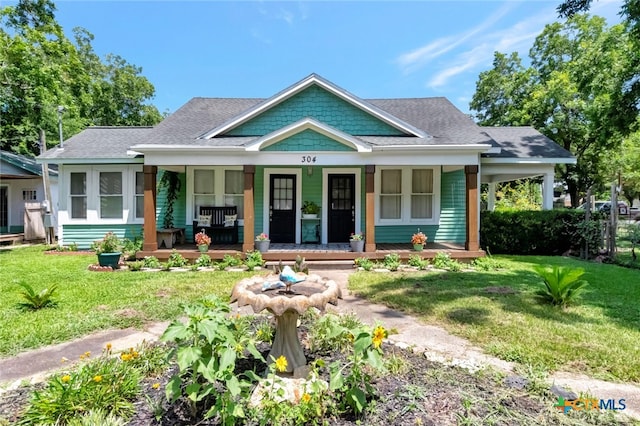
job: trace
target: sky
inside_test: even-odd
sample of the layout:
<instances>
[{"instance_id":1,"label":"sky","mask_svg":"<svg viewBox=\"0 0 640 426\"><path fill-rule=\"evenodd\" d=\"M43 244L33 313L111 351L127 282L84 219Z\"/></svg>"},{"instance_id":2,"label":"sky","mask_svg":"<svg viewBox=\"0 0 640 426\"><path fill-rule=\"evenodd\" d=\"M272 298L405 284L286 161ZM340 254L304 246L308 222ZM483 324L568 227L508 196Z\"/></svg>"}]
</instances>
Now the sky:
<instances>
[{"instance_id":1,"label":"sky","mask_svg":"<svg viewBox=\"0 0 640 426\"><path fill-rule=\"evenodd\" d=\"M56 18L70 38L74 27L83 27L94 35L93 47L97 55L116 54L142 69L142 74L155 86L156 96L150 101L162 112L173 112L193 97L237 97L268 98L312 73L318 74L351 93L365 99L445 96L464 112L469 112L469 105L480 72L490 69L495 50L505 53L516 51L525 59L535 38L547 24L559 19L555 10L561 0L495 1L267 1L68 1L56 1ZM605 17L610 24L619 22L620 0L599 0L594 3L591 12Z\"/></svg>"}]
</instances>

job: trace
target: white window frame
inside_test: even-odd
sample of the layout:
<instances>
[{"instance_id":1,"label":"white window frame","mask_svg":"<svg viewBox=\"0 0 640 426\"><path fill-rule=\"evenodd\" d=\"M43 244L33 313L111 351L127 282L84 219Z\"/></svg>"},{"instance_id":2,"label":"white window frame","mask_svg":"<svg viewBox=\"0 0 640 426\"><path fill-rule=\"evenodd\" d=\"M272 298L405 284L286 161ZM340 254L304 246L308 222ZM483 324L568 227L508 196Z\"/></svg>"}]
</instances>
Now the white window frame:
<instances>
[{"instance_id":1,"label":"white window frame","mask_svg":"<svg viewBox=\"0 0 640 426\"><path fill-rule=\"evenodd\" d=\"M191 225L193 220L197 220L195 208L194 193L194 174L195 170L214 170L214 193L213 191L214 206L225 206L225 170L237 170L242 171L244 170L243 166L188 166L186 170L187 201L186 210L186 221L185 225ZM238 223L240 226L244 225L244 218L238 218Z\"/></svg>"},{"instance_id":2,"label":"white window frame","mask_svg":"<svg viewBox=\"0 0 640 426\"><path fill-rule=\"evenodd\" d=\"M135 218L135 202L136 198L135 185L135 172L142 172L142 164L136 165L112 165L78 166L64 166L62 173L60 185L60 207L59 218L60 224L112 224L116 225L123 224L144 224L144 217ZM104 219L100 217L100 172L122 172L122 191L123 209L121 218L114 218ZM71 208L70 179L71 173L86 173L86 181L87 217L80 219L71 217Z\"/></svg>"},{"instance_id":3,"label":"white window frame","mask_svg":"<svg viewBox=\"0 0 640 426\"><path fill-rule=\"evenodd\" d=\"M439 223L440 215L440 205L441 193L440 195L441 170L440 166L414 166L376 166L375 181L376 206L375 211L375 225L435 225ZM412 181L412 171L416 169L429 169L433 171L433 217L430 219L415 219L411 218ZM380 216L381 202L380 204L381 190L381 178L383 170L401 170L401 177L402 181L401 190L401 212L400 219L382 219Z\"/></svg>"}]
</instances>

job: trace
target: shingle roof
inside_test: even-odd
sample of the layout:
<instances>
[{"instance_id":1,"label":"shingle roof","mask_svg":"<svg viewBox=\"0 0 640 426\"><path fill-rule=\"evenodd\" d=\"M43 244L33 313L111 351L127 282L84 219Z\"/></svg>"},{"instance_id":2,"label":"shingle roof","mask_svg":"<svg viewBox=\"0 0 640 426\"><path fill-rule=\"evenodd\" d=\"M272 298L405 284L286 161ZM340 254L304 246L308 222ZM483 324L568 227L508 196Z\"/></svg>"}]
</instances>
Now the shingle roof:
<instances>
[{"instance_id":1,"label":"shingle roof","mask_svg":"<svg viewBox=\"0 0 640 426\"><path fill-rule=\"evenodd\" d=\"M127 150L133 145L145 140L147 136L153 129L152 127L106 127L97 126L90 127L75 135L64 142L64 149L54 148L47 151L38 158L43 159L102 159L123 160L131 158L127 155Z\"/></svg>"},{"instance_id":2,"label":"shingle roof","mask_svg":"<svg viewBox=\"0 0 640 426\"><path fill-rule=\"evenodd\" d=\"M501 148L501 152L497 154L483 154L482 157L493 158L572 158L572 154L561 146L532 127L528 126L516 126L512 127L481 127L490 137L494 139Z\"/></svg>"}]
</instances>

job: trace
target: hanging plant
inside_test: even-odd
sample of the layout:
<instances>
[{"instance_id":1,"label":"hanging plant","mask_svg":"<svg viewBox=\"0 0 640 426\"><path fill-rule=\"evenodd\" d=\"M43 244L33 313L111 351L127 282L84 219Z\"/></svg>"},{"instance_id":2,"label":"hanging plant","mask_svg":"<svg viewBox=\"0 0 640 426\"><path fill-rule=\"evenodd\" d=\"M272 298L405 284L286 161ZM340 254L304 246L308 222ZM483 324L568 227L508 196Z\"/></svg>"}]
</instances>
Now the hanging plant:
<instances>
[{"instance_id":1,"label":"hanging plant","mask_svg":"<svg viewBox=\"0 0 640 426\"><path fill-rule=\"evenodd\" d=\"M159 187L166 189L166 200L165 211L163 219L163 227L167 229L173 228L173 220L174 204L178 196L178 194L181 188L181 183L178 172L166 170L163 173L159 182Z\"/></svg>"}]
</instances>

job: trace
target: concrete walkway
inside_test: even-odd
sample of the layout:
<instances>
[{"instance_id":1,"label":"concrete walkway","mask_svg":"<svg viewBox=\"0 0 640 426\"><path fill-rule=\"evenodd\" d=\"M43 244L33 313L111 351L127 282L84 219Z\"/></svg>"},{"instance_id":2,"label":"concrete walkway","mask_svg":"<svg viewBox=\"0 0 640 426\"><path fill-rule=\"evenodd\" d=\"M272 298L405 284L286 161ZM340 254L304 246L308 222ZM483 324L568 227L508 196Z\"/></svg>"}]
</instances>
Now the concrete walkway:
<instances>
[{"instance_id":1,"label":"concrete walkway","mask_svg":"<svg viewBox=\"0 0 640 426\"><path fill-rule=\"evenodd\" d=\"M472 345L466 340L452 335L439 327L423 324L416 318L388 308L382 305L372 304L349 293L346 286L351 269L334 269L332 270L313 270L311 272L335 281L341 286L343 298L337 307L331 306L327 310L342 313L354 313L363 321L371 325L381 323L388 329L395 329L399 333L388 336L391 342L423 353L427 358L447 364L456 365L474 371L485 366L491 366L508 374L513 373L514 365L483 353L481 349ZM112 350L117 352L135 346L144 341L156 341L166 328L169 322L149 324L144 330L130 329L104 331L73 341L26 352L12 358L0 359L0 395L7 390L15 388L26 382L33 383L43 381L47 375L76 361L87 351L94 355L100 354L108 343L112 343ZM619 400L624 398L626 405L623 414L640 420L640 387L630 384L613 383L592 379L586 376L562 372L557 372L549 378L549 385L559 385L578 394L584 393L597 398ZM246 307L239 309L233 305L234 312L246 313L251 312L251 308Z\"/></svg>"}]
</instances>

